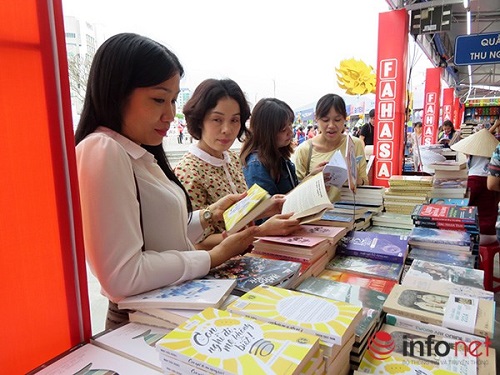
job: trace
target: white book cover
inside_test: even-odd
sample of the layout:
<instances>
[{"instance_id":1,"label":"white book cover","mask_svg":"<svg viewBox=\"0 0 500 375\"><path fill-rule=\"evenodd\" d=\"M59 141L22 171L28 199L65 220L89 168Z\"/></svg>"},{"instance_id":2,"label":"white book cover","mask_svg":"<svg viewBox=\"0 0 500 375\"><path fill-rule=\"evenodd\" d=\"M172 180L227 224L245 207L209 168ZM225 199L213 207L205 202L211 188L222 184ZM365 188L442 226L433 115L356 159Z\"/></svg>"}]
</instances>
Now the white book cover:
<instances>
[{"instance_id":1,"label":"white book cover","mask_svg":"<svg viewBox=\"0 0 500 375\"><path fill-rule=\"evenodd\" d=\"M142 310L148 308L163 308L186 309L192 309L199 310L208 307L219 307L236 285L236 280L197 279L184 282L181 284L168 286L133 296L127 297L118 302L119 309L131 309Z\"/></svg>"},{"instance_id":2,"label":"white book cover","mask_svg":"<svg viewBox=\"0 0 500 375\"><path fill-rule=\"evenodd\" d=\"M95 345L157 370L161 372L161 363L157 352L155 346L158 341L172 330L163 328L134 323L128 323L115 329L109 330L102 333L91 338L91 342Z\"/></svg>"},{"instance_id":3,"label":"white book cover","mask_svg":"<svg viewBox=\"0 0 500 375\"><path fill-rule=\"evenodd\" d=\"M344 157L338 149L332 156L328 163L324 166L323 173L325 177L325 186L335 186L339 188L348 180L348 171L346 161Z\"/></svg>"},{"instance_id":4,"label":"white book cover","mask_svg":"<svg viewBox=\"0 0 500 375\"><path fill-rule=\"evenodd\" d=\"M179 309L153 308L155 309L144 309L140 310L140 311L155 317L157 317L168 322L178 325L184 322L193 316L202 311L202 309L197 310Z\"/></svg>"},{"instance_id":5,"label":"white book cover","mask_svg":"<svg viewBox=\"0 0 500 375\"><path fill-rule=\"evenodd\" d=\"M151 368L104 349L91 344L86 344L74 350L53 362L48 365L39 371L36 369L36 375L52 375L75 374L97 374L144 375L158 375L163 372Z\"/></svg>"}]
</instances>

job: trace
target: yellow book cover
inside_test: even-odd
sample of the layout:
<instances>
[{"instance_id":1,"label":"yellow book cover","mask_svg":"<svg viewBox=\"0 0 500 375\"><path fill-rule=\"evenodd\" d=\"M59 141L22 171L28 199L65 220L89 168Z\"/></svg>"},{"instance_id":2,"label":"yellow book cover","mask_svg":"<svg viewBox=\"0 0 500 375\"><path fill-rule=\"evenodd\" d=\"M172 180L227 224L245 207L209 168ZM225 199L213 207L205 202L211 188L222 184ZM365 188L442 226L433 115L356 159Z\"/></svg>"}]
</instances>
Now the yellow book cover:
<instances>
[{"instance_id":1,"label":"yellow book cover","mask_svg":"<svg viewBox=\"0 0 500 375\"><path fill-rule=\"evenodd\" d=\"M405 175L392 175L389 179L389 186L391 187L396 186L407 185L422 186L426 186L431 187L433 182L433 176L427 176Z\"/></svg>"},{"instance_id":2,"label":"yellow book cover","mask_svg":"<svg viewBox=\"0 0 500 375\"><path fill-rule=\"evenodd\" d=\"M242 296L228 306L228 311L286 327L313 334L320 338L323 346L331 347L335 345L344 345L354 334L355 328L362 318L361 307L352 305L348 303L329 299L283 288L261 285Z\"/></svg>"},{"instance_id":3,"label":"yellow book cover","mask_svg":"<svg viewBox=\"0 0 500 375\"><path fill-rule=\"evenodd\" d=\"M266 190L262 188L257 184L253 184L247 192L247 196L234 204L223 213L226 229L228 233L234 233L243 228L260 215L272 204L271 197Z\"/></svg>"},{"instance_id":4,"label":"yellow book cover","mask_svg":"<svg viewBox=\"0 0 500 375\"><path fill-rule=\"evenodd\" d=\"M284 374L299 374L303 368L319 349L319 342L317 337L306 333L302 333L276 325L248 318L225 311L212 308L207 308L164 336L156 345L158 351L163 355L198 369L214 374L249 374L253 375Z\"/></svg>"}]
</instances>

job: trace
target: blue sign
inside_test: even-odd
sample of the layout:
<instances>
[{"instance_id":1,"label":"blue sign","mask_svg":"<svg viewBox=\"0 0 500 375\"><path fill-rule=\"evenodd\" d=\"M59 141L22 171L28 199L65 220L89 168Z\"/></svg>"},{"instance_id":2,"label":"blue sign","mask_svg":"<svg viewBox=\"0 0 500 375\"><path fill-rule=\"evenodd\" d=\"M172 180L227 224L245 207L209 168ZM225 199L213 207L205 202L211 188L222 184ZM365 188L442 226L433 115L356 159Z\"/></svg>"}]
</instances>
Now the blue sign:
<instances>
[{"instance_id":1,"label":"blue sign","mask_svg":"<svg viewBox=\"0 0 500 375\"><path fill-rule=\"evenodd\" d=\"M455 65L468 65L491 64L500 63L500 32L492 33L466 35L461 35L456 37L455 44L455 50L454 61Z\"/></svg>"}]
</instances>

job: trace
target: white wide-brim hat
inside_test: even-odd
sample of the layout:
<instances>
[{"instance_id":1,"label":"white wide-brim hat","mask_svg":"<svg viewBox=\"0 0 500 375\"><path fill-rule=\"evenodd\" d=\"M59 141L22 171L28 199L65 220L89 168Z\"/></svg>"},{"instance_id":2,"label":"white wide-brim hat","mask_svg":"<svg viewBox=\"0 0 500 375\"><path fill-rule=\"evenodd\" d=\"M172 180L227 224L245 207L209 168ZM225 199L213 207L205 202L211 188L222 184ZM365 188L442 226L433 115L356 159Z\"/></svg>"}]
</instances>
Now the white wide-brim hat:
<instances>
[{"instance_id":1,"label":"white wide-brim hat","mask_svg":"<svg viewBox=\"0 0 500 375\"><path fill-rule=\"evenodd\" d=\"M493 134L491 134L486 128L472 134L449 147L453 150L458 151L468 155L479 156L490 158L499 142L498 141Z\"/></svg>"}]
</instances>

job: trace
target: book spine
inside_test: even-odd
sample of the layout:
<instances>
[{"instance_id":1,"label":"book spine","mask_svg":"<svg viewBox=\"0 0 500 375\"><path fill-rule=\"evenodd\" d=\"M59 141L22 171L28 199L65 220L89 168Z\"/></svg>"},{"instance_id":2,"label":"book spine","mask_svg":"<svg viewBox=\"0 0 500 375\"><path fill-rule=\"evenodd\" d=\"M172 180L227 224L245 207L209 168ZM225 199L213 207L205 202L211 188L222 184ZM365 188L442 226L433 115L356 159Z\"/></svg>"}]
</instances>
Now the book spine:
<instances>
[{"instance_id":1,"label":"book spine","mask_svg":"<svg viewBox=\"0 0 500 375\"><path fill-rule=\"evenodd\" d=\"M367 251L360 250L350 249L340 246L337 250L340 255L352 256L370 259L374 260L385 261L395 263L404 263L404 257L399 257L393 256L389 254L375 253Z\"/></svg>"},{"instance_id":2,"label":"book spine","mask_svg":"<svg viewBox=\"0 0 500 375\"><path fill-rule=\"evenodd\" d=\"M181 375L189 374L198 375L208 375L212 373L197 368L187 364L187 363L174 359L164 354L159 357L161 357L161 363L162 367L165 371L166 374Z\"/></svg>"},{"instance_id":3,"label":"book spine","mask_svg":"<svg viewBox=\"0 0 500 375\"><path fill-rule=\"evenodd\" d=\"M181 365L188 366L190 370L190 368L194 368L202 371L201 374L209 373L219 375L234 375L232 373L220 368L213 366L208 363L197 360L192 357L189 357L168 348L162 345L156 347L161 354L162 364L163 365L166 359L174 363ZM181 374L192 373L190 372L181 372Z\"/></svg>"},{"instance_id":4,"label":"book spine","mask_svg":"<svg viewBox=\"0 0 500 375\"><path fill-rule=\"evenodd\" d=\"M479 230L477 226L472 224L462 223L444 222L440 222L433 220L423 220L417 219L412 221L415 226L432 228L443 229L456 230L465 231L471 234L478 234Z\"/></svg>"},{"instance_id":5,"label":"book spine","mask_svg":"<svg viewBox=\"0 0 500 375\"><path fill-rule=\"evenodd\" d=\"M415 331L423 334L439 336L452 341L463 341L468 342L477 341L484 342L485 338L450 329L432 324L423 323L417 320L409 319L408 318L391 314L386 314L386 324L401 328Z\"/></svg>"},{"instance_id":6,"label":"book spine","mask_svg":"<svg viewBox=\"0 0 500 375\"><path fill-rule=\"evenodd\" d=\"M409 319L420 321L431 324L438 325L442 325L442 319L436 317L429 314L420 314L418 311L414 310L409 311L409 310L399 308L395 308L391 306L384 305L384 311L388 314L390 314L408 318Z\"/></svg>"}]
</instances>

